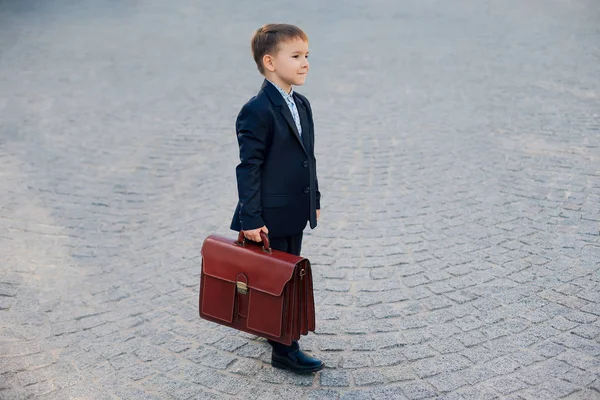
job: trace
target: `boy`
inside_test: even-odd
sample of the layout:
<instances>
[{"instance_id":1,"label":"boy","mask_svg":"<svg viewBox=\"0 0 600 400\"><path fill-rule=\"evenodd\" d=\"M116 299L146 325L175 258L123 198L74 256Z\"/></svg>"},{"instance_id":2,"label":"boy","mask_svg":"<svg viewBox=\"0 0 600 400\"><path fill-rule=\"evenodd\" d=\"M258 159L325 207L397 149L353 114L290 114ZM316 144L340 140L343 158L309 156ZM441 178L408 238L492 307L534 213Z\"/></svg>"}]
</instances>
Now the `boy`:
<instances>
[{"instance_id":1,"label":"boy","mask_svg":"<svg viewBox=\"0 0 600 400\"><path fill-rule=\"evenodd\" d=\"M311 107L307 99L293 90L292 85L300 86L304 83L309 67L308 58L308 37L299 27L285 24L268 24L258 29L254 34L251 41L252 54L259 71L265 78L259 93L243 106L237 118L236 129L241 161L236 170L239 200L230 229L243 232L246 239L261 243L260 232L269 233L271 248L299 256L301 250L302 234L308 220L311 228L316 227L320 211L320 195L316 173L316 160L314 154L314 131ZM272 366L299 372L315 372L323 368L322 361L304 354L295 340L290 347L270 340L272 348Z\"/></svg>"}]
</instances>

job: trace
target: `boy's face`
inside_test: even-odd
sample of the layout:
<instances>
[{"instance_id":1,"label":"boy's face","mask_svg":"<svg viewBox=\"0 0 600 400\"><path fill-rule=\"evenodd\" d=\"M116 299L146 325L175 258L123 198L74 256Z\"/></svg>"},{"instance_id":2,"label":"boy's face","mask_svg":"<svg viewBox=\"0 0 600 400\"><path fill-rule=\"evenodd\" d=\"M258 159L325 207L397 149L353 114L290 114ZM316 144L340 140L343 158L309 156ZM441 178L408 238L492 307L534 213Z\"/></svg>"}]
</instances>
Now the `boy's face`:
<instances>
[{"instance_id":1,"label":"boy's face","mask_svg":"<svg viewBox=\"0 0 600 400\"><path fill-rule=\"evenodd\" d=\"M287 87L293 85L299 86L304 84L309 67L308 56L308 42L298 39L294 39L280 44L278 51L275 55L265 56L265 72L269 72L270 78L279 80L278 84L282 84Z\"/></svg>"}]
</instances>

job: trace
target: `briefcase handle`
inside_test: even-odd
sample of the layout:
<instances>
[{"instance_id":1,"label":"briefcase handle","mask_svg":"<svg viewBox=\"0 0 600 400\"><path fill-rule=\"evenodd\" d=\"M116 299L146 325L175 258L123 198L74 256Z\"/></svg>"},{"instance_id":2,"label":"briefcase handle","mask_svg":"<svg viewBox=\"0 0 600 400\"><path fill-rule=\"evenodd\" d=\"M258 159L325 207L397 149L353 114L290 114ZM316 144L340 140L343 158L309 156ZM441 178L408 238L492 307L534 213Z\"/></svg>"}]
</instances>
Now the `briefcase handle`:
<instances>
[{"instance_id":1,"label":"briefcase handle","mask_svg":"<svg viewBox=\"0 0 600 400\"><path fill-rule=\"evenodd\" d=\"M264 252L271 253L272 251L270 244L270 242L268 236L265 232L261 231L260 234L262 241L263 245L262 248ZM243 231L240 231L238 237L238 241L235 243L240 246L244 247L246 243L246 239L243 233Z\"/></svg>"}]
</instances>

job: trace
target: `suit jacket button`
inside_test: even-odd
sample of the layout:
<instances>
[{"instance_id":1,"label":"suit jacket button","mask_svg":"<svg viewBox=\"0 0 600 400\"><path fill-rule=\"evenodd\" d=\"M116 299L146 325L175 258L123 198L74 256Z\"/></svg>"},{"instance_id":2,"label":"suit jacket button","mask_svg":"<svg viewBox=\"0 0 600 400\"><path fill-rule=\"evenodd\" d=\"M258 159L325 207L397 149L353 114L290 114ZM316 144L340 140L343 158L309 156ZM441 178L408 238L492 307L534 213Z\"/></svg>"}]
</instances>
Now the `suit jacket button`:
<instances>
[{"instance_id":1,"label":"suit jacket button","mask_svg":"<svg viewBox=\"0 0 600 400\"><path fill-rule=\"evenodd\" d=\"M304 161L303 163L303 167L308 167L309 163L308 161Z\"/></svg>"},{"instance_id":2,"label":"suit jacket button","mask_svg":"<svg viewBox=\"0 0 600 400\"><path fill-rule=\"evenodd\" d=\"M310 188L308 187L307 186L304 190L304 193L309 193L310 192Z\"/></svg>"}]
</instances>

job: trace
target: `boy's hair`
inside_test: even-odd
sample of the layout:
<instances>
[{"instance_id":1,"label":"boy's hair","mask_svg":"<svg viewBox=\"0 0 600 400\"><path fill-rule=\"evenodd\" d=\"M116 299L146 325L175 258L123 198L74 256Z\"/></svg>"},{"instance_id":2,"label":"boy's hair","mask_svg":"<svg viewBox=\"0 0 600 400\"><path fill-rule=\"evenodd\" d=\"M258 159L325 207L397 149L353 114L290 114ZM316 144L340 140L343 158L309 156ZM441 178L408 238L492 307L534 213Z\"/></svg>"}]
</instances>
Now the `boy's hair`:
<instances>
[{"instance_id":1,"label":"boy's hair","mask_svg":"<svg viewBox=\"0 0 600 400\"><path fill-rule=\"evenodd\" d=\"M261 74L264 74L264 66L262 60L265 54L275 54L278 50L278 46L282 43L294 39L299 39L308 42L308 38L304 31L295 25L285 24L268 24L263 26L255 31L251 41L251 48L253 57Z\"/></svg>"}]
</instances>

